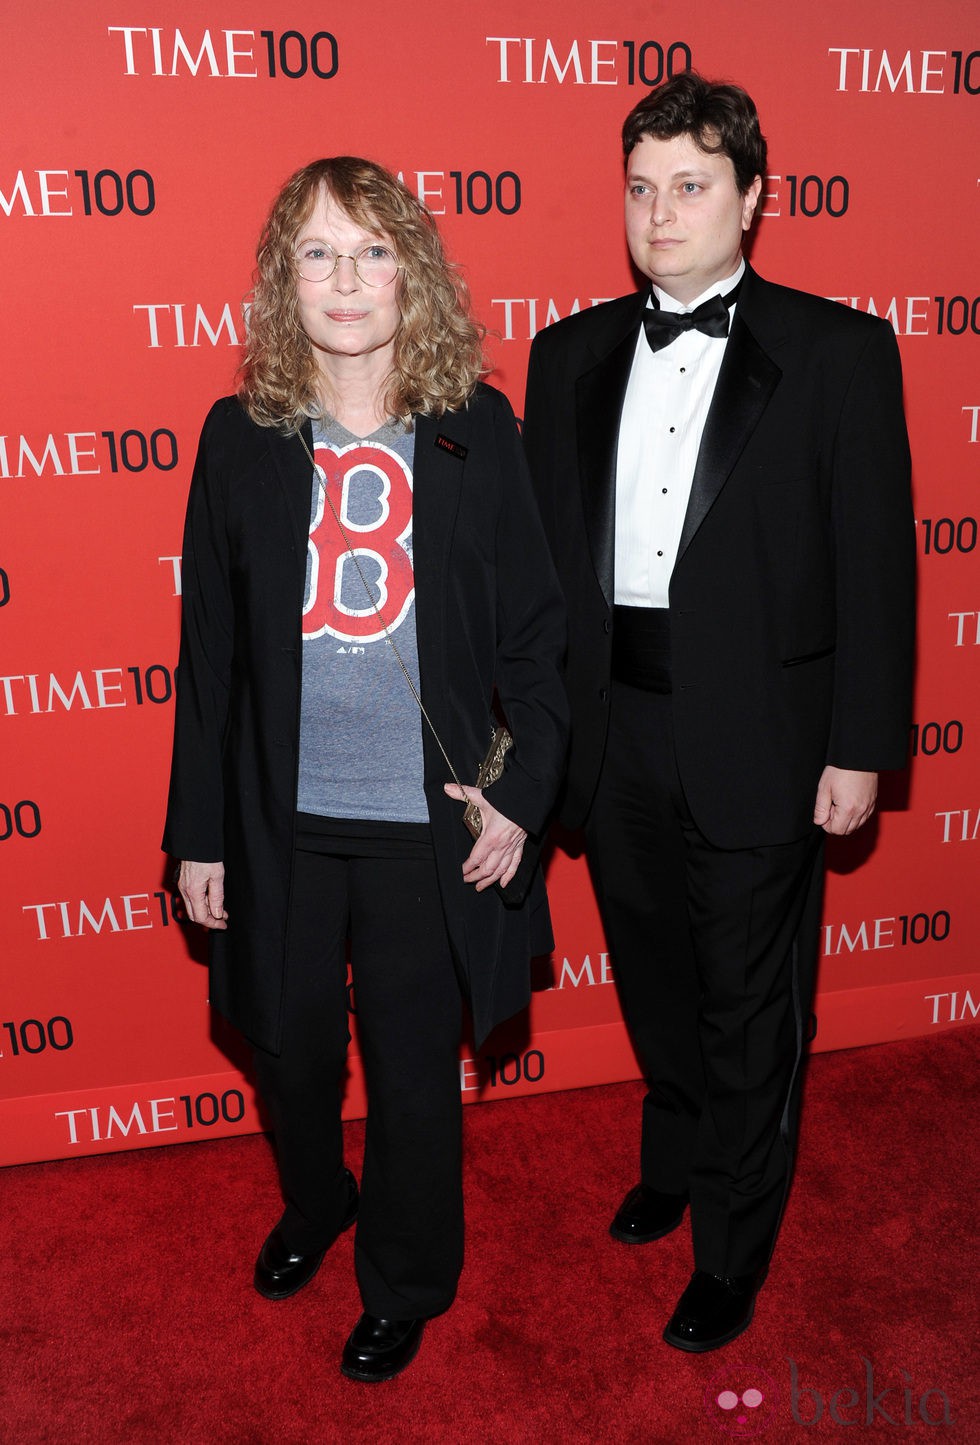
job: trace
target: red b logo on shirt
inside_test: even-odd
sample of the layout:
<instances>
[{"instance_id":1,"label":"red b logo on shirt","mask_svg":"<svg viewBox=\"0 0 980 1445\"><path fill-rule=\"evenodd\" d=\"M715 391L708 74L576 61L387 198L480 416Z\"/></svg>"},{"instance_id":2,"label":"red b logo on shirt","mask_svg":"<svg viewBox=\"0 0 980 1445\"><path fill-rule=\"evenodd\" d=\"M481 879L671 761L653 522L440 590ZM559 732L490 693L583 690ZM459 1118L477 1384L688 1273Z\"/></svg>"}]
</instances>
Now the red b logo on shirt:
<instances>
[{"instance_id":1,"label":"red b logo on shirt","mask_svg":"<svg viewBox=\"0 0 980 1445\"><path fill-rule=\"evenodd\" d=\"M414 574L408 546L412 523L412 477L403 459L386 447L355 442L340 450L317 445L314 455L322 471L321 491L309 539L310 563L310 591L303 615L303 636L309 640L327 632L343 641L373 642L384 636L384 629L372 602L376 602L390 631L394 632L406 615L414 595ZM367 523L350 520L351 480L362 472L372 473L379 484L375 515ZM371 592L370 599L323 493L324 489L340 519Z\"/></svg>"}]
</instances>

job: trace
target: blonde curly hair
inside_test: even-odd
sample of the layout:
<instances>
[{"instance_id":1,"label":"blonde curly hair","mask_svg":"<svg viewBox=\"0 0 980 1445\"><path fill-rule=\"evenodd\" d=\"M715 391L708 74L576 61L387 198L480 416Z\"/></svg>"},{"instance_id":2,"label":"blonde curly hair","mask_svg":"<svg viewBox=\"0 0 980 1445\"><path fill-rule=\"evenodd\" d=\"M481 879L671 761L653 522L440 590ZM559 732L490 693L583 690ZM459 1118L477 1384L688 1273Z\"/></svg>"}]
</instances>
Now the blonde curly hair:
<instances>
[{"instance_id":1,"label":"blonde curly hair","mask_svg":"<svg viewBox=\"0 0 980 1445\"><path fill-rule=\"evenodd\" d=\"M391 239L401 264L400 321L394 340L394 358L383 401L389 414L408 421L413 413L437 416L465 405L485 368L483 342L486 330L470 317L468 290L460 274L447 260L433 217L404 184L375 162L356 157L342 156L317 160L297 171L282 187L268 215L259 244L239 390L243 404L255 423L293 433L323 410L317 391L321 379L313 347L299 320L294 249L297 237L322 195L327 194L360 227Z\"/></svg>"}]
</instances>

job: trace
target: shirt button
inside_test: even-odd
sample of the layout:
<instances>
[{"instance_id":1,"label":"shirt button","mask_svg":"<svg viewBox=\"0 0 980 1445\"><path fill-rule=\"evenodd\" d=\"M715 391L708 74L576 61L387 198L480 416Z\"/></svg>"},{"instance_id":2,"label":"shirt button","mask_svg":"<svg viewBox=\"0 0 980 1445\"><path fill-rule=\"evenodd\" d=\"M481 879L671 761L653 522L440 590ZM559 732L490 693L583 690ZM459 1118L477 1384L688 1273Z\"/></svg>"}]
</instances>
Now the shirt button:
<instances>
[{"instance_id":1,"label":"shirt button","mask_svg":"<svg viewBox=\"0 0 980 1445\"><path fill-rule=\"evenodd\" d=\"M666 487L662 488L662 494L666 495L668 491L669 490Z\"/></svg>"},{"instance_id":2,"label":"shirt button","mask_svg":"<svg viewBox=\"0 0 980 1445\"><path fill-rule=\"evenodd\" d=\"M663 551L659 550L657 552L657 556L659 557L663 557Z\"/></svg>"},{"instance_id":3,"label":"shirt button","mask_svg":"<svg viewBox=\"0 0 980 1445\"><path fill-rule=\"evenodd\" d=\"M603 622L603 630L605 634L611 633L612 625L609 619L605 619Z\"/></svg>"},{"instance_id":4,"label":"shirt button","mask_svg":"<svg viewBox=\"0 0 980 1445\"><path fill-rule=\"evenodd\" d=\"M599 691L599 697L600 701L604 703L608 700L608 690L605 688L601 688Z\"/></svg>"},{"instance_id":5,"label":"shirt button","mask_svg":"<svg viewBox=\"0 0 980 1445\"><path fill-rule=\"evenodd\" d=\"M673 425L669 429L669 430L671 434L675 433L676 429Z\"/></svg>"}]
</instances>

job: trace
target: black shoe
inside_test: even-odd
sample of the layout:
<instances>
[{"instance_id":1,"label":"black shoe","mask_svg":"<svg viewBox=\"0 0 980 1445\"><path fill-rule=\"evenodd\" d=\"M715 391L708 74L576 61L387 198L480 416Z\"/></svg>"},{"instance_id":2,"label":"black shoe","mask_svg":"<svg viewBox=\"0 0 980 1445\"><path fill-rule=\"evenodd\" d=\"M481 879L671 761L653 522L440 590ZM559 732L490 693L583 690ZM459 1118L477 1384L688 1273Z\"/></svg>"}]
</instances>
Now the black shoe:
<instances>
[{"instance_id":1,"label":"black shoe","mask_svg":"<svg viewBox=\"0 0 980 1445\"><path fill-rule=\"evenodd\" d=\"M640 1244L660 1239L674 1230L681 1223L689 1195L660 1192L641 1183L629 1191L608 1230L613 1238L629 1244Z\"/></svg>"},{"instance_id":2,"label":"black shoe","mask_svg":"<svg viewBox=\"0 0 980 1445\"><path fill-rule=\"evenodd\" d=\"M762 1281L759 1273L723 1279L700 1270L695 1270L664 1332L665 1342L681 1350L698 1353L712 1350L732 1341L746 1329L752 1320L756 1295Z\"/></svg>"},{"instance_id":3,"label":"black shoe","mask_svg":"<svg viewBox=\"0 0 980 1445\"><path fill-rule=\"evenodd\" d=\"M353 1224L357 1216L359 1194L356 1180L350 1171L346 1169L347 1195L347 1209L342 1223L336 1234L321 1250L303 1255L290 1252L284 1243L278 1225L271 1232L262 1246L256 1263L253 1282L257 1291L266 1298L276 1300L288 1298L304 1287L316 1274L326 1253L338 1236Z\"/></svg>"},{"instance_id":4,"label":"black shoe","mask_svg":"<svg viewBox=\"0 0 980 1445\"><path fill-rule=\"evenodd\" d=\"M346 1377L365 1382L374 1382L392 1378L407 1367L416 1355L426 1323L426 1319L404 1320L388 1320L363 1313L345 1345L342 1356L341 1371Z\"/></svg>"}]
</instances>

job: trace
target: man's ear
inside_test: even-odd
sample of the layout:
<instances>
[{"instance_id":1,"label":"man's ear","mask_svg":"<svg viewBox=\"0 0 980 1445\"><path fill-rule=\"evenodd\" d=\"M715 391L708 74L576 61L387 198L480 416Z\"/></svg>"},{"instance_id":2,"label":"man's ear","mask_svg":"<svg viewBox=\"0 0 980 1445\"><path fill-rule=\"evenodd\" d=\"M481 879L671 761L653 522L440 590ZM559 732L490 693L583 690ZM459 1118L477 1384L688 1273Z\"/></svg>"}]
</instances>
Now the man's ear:
<instances>
[{"instance_id":1,"label":"man's ear","mask_svg":"<svg viewBox=\"0 0 980 1445\"><path fill-rule=\"evenodd\" d=\"M743 196L742 229L746 231L750 229L758 203L762 188L763 181L761 176L756 175Z\"/></svg>"}]
</instances>

